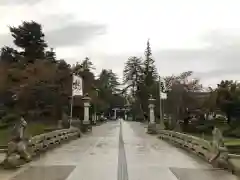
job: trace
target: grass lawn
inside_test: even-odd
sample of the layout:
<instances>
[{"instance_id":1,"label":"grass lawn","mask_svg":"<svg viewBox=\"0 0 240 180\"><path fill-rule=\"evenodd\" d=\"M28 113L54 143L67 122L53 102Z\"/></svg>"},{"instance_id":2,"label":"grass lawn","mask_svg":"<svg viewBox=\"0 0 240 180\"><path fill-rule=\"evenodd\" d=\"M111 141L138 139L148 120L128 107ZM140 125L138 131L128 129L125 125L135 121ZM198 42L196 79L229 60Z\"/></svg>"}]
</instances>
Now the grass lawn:
<instances>
[{"instance_id":1,"label":"grass lawn","mask_svg":"<svg viewBox=\"0 0 240 180\"><path fill-rule=\"evenodd\" d=\"M231 138L225 140L225 145L228 146L240 146L240 139L229 139Z\"/></svg>"},{"instance_id":2,"label":"grass lawn","mask_svg":"<svg viewBox=\"0 0 240 180\"><path fill-rule=\"evenodd\" d=\"M38 135L43 133L46 131L43 131L47 128L54 127L49 125L37 123L31 123L27 126L26 133L27 137L32 136ZM0 146L2 146L7 145L8 139L9 141L11 131L13 127L5 129L0 129Z\"/></svg>"},{"instance_id":3,"label":"grass lawn","mask_svg":"<svg viewBox=\"0 0 240 180\"><path fill-rule=\"evenodd\" d=\"M224 144L227 146L240 146L240 139L238 138L228 137L224 137ZM206 135L202 134L192 133L190 135L198 137L206 140L211 142L212 140L212 135L208 134Z\"/></svg>"},{"instance_id":4,"label":"grass lawn","mask_svg":"<svg viewBox=\"0 0 240 180\"><path fill-rule=\"evenodd\" d=\"M7 129L1 129L0 132L0 146L5 145L7 144L9 135L9 130Z\"/></svg>"},{"instance_id":5,"label":"grass lawn","mask_svg":"<svg viewBox=\"0 0 240 180\"><path fill-rule=\"evenodd\" d=\"M198 137L204 139L208 141L211 141L212 139L212 135L208 134L204 134L194 133L188 133L186 134L190 134L190 135Z\"/></svg>"},{"instance_id":6,"label":"grass lawn","mask_svg":"<svg viewBox=\"0 0 240 180\"><path fill-rule=\"evenodd\" d=\"M240 146L240 138L236 138L232 137L224 136L224 141L225 145L233 145ZM208 133L209 134L193 133L187 133L194 136L199 137L211 142L212 140L212 134ZM223 132L229 129L229 125L221 123L220 123L217 121L216 120L214 124L218 127L216 128L218 128ZM234 134L240 134L240 128L238 128L234 130Z\"/></svg>"}]
</instances>

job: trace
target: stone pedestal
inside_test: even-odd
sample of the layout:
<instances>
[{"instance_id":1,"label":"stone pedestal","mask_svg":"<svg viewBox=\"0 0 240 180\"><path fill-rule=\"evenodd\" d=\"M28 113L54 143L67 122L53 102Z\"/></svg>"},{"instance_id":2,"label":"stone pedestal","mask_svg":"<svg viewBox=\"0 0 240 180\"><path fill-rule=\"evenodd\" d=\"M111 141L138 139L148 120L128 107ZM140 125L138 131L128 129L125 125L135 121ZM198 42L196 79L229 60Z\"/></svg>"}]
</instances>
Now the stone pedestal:
<instances>
[{"instance_id":1,"label":"stone pedestal","mask_svg":"<svg viewBox=\"0 0 240 180\"><path fill-rule=\"evenodd\" d=\"M156 128L157 132L165 129L161 124L156 124Z\"/></svg>"},{"instance_id":2,"label":"stone pedestal","mask_svg":"<svg viewBox=\"0 0 240 180\"><path fill-rule=\"evenodd\" d=\"M165 117L160 116L160 117L159 121L161 122L157 123L156 127L157 129L157 131L164 130L165 129L164 118Z\"/></svg>"},{"instance_id":3,"label":"stone pedestal","mask_svg":"<svg viewBox=\"0 0 240 180\"><path fill-rule=\"evenodd\" d=\"M90 122L89 115L89 110L91 98L87 95L86 94L84 98L82 98L82 99L84 103L84 118L82 126L82 130L83 132L87 132L92 130L92 126Z\"/></svg>"},{"instance_id":4,"label":"stone pedestal","mask_svg":"<svg viewBox=\"0 0 240 180\"><path fill-rule=\"evenodd\" d=\"M96 123L97 121L97 117L95 112L92 116L92 124L94 125L98 124Z\"/></svg>"},{"instance_id":5,"label":"stone pedestal","mask_svg":"<svg viewBox=\"0 0 240 180\"><path fill-rule=\"evenodd\" d=\"M151 97L149 100L149 107L148 105L149 109L149 119L150 117L148 127L148 133L151 134L156 134L157 132L155 117L154 112L154 106L155 108L154 101L156 100Z\"/></svg>"},{"instance_id":6,"label":"stone pedestal","mask_svg":"<svg viewBox=\"0 0 240 180\"><path fill-rule=\"evenodd\" d=\"M114 109L114 118L116 121L117 117L117 109Z\"/></svg>"}]
</instances>

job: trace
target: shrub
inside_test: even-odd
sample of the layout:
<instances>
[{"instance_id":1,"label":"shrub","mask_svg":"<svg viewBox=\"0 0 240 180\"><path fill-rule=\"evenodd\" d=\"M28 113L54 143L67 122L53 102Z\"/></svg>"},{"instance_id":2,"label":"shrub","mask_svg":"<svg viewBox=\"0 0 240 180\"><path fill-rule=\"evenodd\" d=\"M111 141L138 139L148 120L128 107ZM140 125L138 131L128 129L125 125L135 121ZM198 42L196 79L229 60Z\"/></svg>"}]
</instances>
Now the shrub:
<instances>
[{"instance_id":1,"label":"shrub","mask_svg":"<svg viewBox=\"0 0 240 180\"><path fill-rule=\"evenodd\" d=\"M10 124L14 122L18 119L19 119L18 115L17 115L13 113L8 113L10 114L6 114L1 120L3 124Z\"/></svg>"}]
</instances>

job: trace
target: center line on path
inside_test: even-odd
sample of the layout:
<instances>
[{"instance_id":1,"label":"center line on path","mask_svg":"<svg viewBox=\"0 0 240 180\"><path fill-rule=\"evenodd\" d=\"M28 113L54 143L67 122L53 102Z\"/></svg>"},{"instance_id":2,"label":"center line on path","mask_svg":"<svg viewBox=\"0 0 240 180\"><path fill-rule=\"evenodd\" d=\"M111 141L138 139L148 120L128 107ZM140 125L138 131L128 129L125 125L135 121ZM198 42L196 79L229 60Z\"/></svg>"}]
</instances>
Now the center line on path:
<instances>
[{"instance_id":1,"label":"center line on path","mask_svg":"<svg viewBox=\"0 0 240 180\"><path fill-rule=\"evenodd\" d=\"M119 145L118 162L118 180L128 180L128 173L127 164L126 155L125 151L123 138L122 135L122 120L120 120L120 126L119 141Z\"/></svg>"}]
</instances>

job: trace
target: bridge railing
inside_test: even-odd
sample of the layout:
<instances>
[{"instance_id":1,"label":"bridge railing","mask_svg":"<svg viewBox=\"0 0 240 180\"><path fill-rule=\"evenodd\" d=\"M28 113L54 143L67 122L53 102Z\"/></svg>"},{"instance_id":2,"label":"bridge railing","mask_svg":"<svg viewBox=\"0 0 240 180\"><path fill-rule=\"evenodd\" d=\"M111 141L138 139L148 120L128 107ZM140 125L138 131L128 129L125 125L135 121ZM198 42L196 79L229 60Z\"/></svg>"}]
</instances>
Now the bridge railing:
<instances>
[{"instance_id":1,"label":"bridge railing","mask_svg":"<svg viewBox=\"0 0 240 180\"><path fill-rule=\"evenodd\" d=\"M182 147L190 150L194 153L205 158L207 160L209 160L212 156L211 149L212 151L211 143L203 139L193 136L177 132L165 130L161 130L160 132L159 130L159 138L170 141L171 142Z\"/></svg>"},{"instance_id":2,"label":"bridge railing","mask_svg":"<svg viewBox=\"0 0 240 180\"><path fill-rule=\"evenodd\" d=\"M159 136L159 138L168 141L172 143L196 154L199 156L203 157L206 161L210 162L213 166L223 168L228 170L239 176L240 176L240 155L231 153L232 152L227 149L227 147L218 147L216 151L212 143L206 140L197 137L182 133L173 131L164 130L160 130L159 132L158 130Z\"/></svg>"},{"instance_id":3,"label":"bridge railing","mask_svg":"<svg viewBox=\"0 0 240 180\"><path fill-rule=\"evenodd\" d=\"M30 139L30 144L29 142L28 146L32 155L33 156L38 154L42 152L42 151L46 151L46 150L57 146L58 145L59 145L65 141L71 140L75 138L80 137L80 133L79 129L75 128L71 128L69 129L65 129L57 130L39 135L35 136Z\"/></svg>"},{"instance_id":4,"label":"bridge railing","mask_svg":"<svg viewBox=\"0 0 240 180\"><path fill-rule=\"evenodd\" d=\"M6 154L6 157L4 161L0 164L5 168L15 168L28 162L38 155L63 143L80 137L81 135L79 128L72 127L68 129L62 129L38 135L31 138L30 138L28 142L23 141L17 144L9 142L8 147Z\"/></svg>"}]
</instances>

